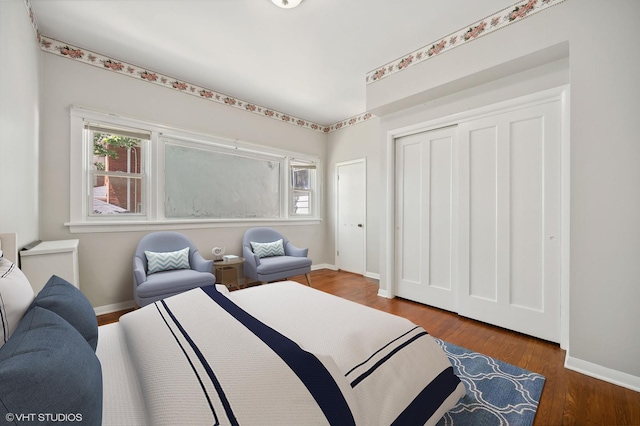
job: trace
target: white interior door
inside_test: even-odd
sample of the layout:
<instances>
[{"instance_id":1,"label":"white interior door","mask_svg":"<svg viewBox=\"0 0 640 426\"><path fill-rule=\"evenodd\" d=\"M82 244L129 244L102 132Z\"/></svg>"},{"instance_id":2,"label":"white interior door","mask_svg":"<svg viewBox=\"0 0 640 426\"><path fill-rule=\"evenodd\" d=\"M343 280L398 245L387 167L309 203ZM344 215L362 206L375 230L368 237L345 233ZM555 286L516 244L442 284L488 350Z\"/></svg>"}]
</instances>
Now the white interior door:
<instances>
[{"instance_id":1,"label":"white interior door","mask_svg":"<svg viewBox=\"0 0 640 426\"><path fill-rule=\"evenodd\" d=\"M457 172L457 147L455 127L448 127L396 139L397 201L396 224L397 254L397 280L396 295L405 298L452 311L457 310Z\"/></svg>"},{"instance_id":2,"label":"white interior door","mask_svg":"<svg viewBox=\"0 0 640 426\"><path fill-rule=\"evenodd\" d=\"M366 233L365 229L366 209L366 160L361 160L336 164L337 193L337 210L336 263L338 269L365 275L365 246Z\"/></svg>"},{"instance_id":3,"label":"white interior door","mask_svg":"<svg viewBox=\"0 0 640 426\"><path fill-rule=\"evenodd\" d=\"M561 151L560 102L554 101L459 124L460 211L459 314L555 342L560 342L560 299Z\"/></svg>"}]
</instances>

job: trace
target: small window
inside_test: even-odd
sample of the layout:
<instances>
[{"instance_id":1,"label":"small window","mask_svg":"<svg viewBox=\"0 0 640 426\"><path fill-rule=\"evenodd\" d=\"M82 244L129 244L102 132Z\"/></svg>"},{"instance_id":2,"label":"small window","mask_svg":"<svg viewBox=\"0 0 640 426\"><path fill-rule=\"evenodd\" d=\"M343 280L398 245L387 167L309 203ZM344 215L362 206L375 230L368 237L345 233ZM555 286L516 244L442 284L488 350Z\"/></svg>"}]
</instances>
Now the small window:
<instances>
[{"instance_id":1,"label":"small window","mask_svg":"<svg viewBox=\"0 0 640 426\"><path fill-rule=\"evenodd\" d=\"M150 137L150 133L137 130L105 126L95 123L85 123L85 138L90 147L92 158L88 170L89 193L88 206L89 216L120 215L143 215L145 211L146 179L144 169L144 156L146 152L146 143Z\"/></svg>"},{"instance_id":2,"label":"small window","mask_svg":"<svg viewBox=\"0 0 640 426\"><path fill-rule=\"evenodd\" d=\"M290 202L290 214L293 216L310 216L314 215L314 197L315 199L314 189L316 186L316 164L310 161L291 159L290 162L291 189Z\"/></svg>"}]
</instances>

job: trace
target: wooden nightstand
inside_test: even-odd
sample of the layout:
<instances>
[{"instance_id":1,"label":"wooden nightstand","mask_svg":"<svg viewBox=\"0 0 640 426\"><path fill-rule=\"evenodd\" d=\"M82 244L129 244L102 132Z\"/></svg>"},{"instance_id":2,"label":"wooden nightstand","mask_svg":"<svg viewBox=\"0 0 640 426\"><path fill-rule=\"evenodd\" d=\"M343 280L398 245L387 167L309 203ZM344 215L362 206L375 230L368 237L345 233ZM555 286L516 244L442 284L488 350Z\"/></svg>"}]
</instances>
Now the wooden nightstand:
<instances>
[{"instance_id":1,"label":"wooden nightstand","mask_svg":"<svg viewBox=\"0 0 640 426\"><path fill-rule=\"evenodd\" d=\"M231 286L235 286L236 289L240 289L239 279L240 275L240 269L246 260L239 256L238 258L226 259L214 262L214 274L216 277L216 283L221 283L231 289Z\"/></svg>"}]
</instances>

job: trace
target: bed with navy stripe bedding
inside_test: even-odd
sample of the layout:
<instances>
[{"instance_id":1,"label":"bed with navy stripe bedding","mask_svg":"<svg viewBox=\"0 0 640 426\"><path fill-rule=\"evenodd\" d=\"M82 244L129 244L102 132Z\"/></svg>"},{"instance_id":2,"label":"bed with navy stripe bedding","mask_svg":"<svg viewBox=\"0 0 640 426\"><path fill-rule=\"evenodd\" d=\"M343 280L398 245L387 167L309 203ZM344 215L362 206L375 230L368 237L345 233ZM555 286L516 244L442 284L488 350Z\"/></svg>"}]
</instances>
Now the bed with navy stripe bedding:
<instances>
[{"instance_id":1,"label":"bed with navy stripe bedding","mask_svg":"<svg viewBox=\"0 0 640 426\"><path fill-rule=\"evenodd\" d=\"M435 424L464 394L464 386L454 374L446 356L426 331L407 320L330 295L293 282L280 282L229 293L212 286L195 289L147 306L122 317L119 326L131 364L135 369L140 391L148 424L245 425L408 425ZM108 379L109 359L104 359L103 366L105 381L104 424L122 420L123 408L109 401L109 395L118 395L117 384Z\"/></svg>"}]
</instances>

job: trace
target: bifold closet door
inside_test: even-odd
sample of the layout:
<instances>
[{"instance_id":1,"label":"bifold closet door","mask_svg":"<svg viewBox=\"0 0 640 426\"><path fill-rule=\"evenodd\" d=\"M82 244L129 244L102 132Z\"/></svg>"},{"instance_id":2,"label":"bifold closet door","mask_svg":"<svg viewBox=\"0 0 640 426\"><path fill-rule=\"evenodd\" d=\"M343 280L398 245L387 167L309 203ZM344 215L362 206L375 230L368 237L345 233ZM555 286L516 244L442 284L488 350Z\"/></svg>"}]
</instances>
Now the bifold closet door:
<instances>
[{"instance_id":1,"label":"bifold closet door","mask_svg":"<svg viewBox=\"0 0 640 426\"><path fill-rule=\"evenodd\" d=\"M560 101L553 101L458 124L460 185L459 212L459 314L472 318L555 342L560 342L561 143Z\"/></svg>"},{"instance_id":2,"label":"bifold closet door","mask_svg":"<svg viewBox=\"0 0 640 426\"><path fill-rule=\"evenodd\" d=\"M457 214L457 149L455 127L448 127L396 139L396 167L397 173L396 186L396 237L397 241L396 260L397 269L396 294L405 298L452 311L457 310L457 224L455 219Z\"/></svg>"}]
</instances>

